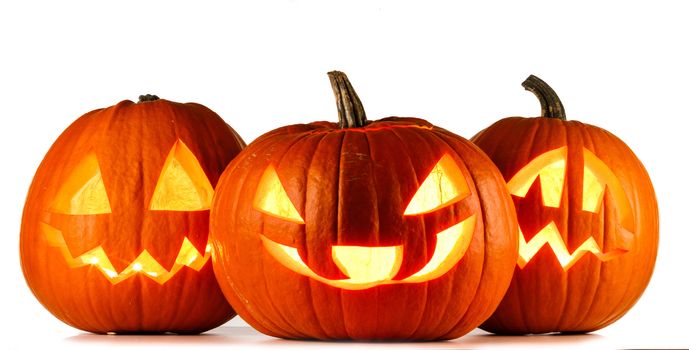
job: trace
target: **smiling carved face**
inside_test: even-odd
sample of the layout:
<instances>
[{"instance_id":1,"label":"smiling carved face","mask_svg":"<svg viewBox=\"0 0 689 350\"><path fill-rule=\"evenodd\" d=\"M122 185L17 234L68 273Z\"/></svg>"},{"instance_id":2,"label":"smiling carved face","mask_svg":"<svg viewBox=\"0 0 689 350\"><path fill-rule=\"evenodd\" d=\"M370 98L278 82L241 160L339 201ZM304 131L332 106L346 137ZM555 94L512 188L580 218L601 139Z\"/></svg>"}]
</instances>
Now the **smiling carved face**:
<instances>
[{"instance_id":1,"label":"smiling carved face","mask_svg":"<svg viewBox=\"0 0 689 350\"><path fill-rule=\"evenodd\" d=\"M467 332L487 316L499 301L499 295L506 287L517 256L517 230L515 214L503 181L490 162L469 142L420 120L405 118L393 118L375 122L355 130L341 130L332 124L317 123L280 128L256 140L229 165L217 186L211 218L214 269L221 287L240 315L253 326L267 334L288 338L349 339L426 339L451 338ZM470 318L466 323L457 323L463 314ZM357 326L344 326L342 319Z\"/></svg>"},{"instance_id":2,"label":"smiling carved face","mask_svg":"<svg viewBox=\"0 0 689 350\"><path fill-rule=\"evenodd\" d=\"M153 242L133 251L141 250L134 259L129 260L131 254L121 254L118 237L109 235L113 227L118 227L116 235L128 234L136 236L139 226L151 226L176 221L174 216L186 215L198 220L207 220L213 193L213 188L197 159L185 144L179 138L173 145L164 163L147 208L142 215L134 213L135 206L124 206L112 208L106 187L113 189L117 184L110 180L114 174L104 179L96 154L91 151L69 171L66 179L60 187L41 227L46 240L52 246L59 250L71 268L94 268L100 271L106 279L115 285L138 274L151 279L160 284L164 284L185 266L197 271L202 269L210 257L210 246L203 243L205 227L184 225L173 227L165 237L173 242L182 236L182 241L172 264L168 261L158 261L155 256L164 257L170 254L159 253L160 247ZM132 216L140 219L132 221ZM197 245L204 247L198 250Z\"/></svg>"},{"instance_id":3,"label":"smiling carved face","mask_svg":"<svg viewBox=\"0 0 689 350\"><path fill-rule=\"evenodd\" d=\"M331 279L314 272L304 261L297 248L275 242L265 235L261 234L264 247L273 257L286 267L295 272L331 286L350 290L365 289L385 284L410 283L418 283L428 281L444 275L460 261L469 246L476 226L476 214L471 214L459 222L450 224L435 235L434 244L431 250L433 254L422 267L409 276L395 279L404 261L404 245L380 246L332 245L330 249L333 262L347 278L343 279ZM461 170L451 156L446 153L433 167L425 178L402 214L404 218L433 213L463 200L471 195L471 191ZM271 164L266 169L260 179L253 203L255 209L272 216L299 225L305 224L301 214L296 210L276 172L275 167Z\"/></svg>"},{"instance_id":4,"label":"smiling carved face","mask_svg":"<svg viewBox=\"0 0 689 350\"><path fill-rule=\"evenodd\" d=\"M23 218L21 242L22 264L27 281L37 298L59 318L75 327L95 332L201 331L216 326L233 315L215 283L210 262L210 247L208 243L208 217L215 184L224 166L242 149L243 142L218 116L203 106L156 100L137 104L127 101L106 109L94 111L80 118L61 135L46 156L34 179L27 201ZM197 299L204 300L193 308L187 304ZM187 283L194 285L194 292L185 291ZM179 311L187 316L181 319L172 314ZM93 305L85 309L79 305Z\"/></svg>"}]
</instances>

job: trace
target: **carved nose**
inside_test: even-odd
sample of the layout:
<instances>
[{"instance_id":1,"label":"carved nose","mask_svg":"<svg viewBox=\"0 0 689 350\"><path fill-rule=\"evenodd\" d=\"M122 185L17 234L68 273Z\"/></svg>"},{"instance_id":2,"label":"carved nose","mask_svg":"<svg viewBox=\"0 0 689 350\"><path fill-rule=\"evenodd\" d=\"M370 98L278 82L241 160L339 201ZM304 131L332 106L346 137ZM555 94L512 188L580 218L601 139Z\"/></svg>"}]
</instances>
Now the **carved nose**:
<instances>
[{"instance_id":1,"label":"carved nose","mask_svg":"<svg viewBox=\"0 0 689 350\"><path fill-rule=\"evenodd\" d=\"M358 283L366 283L390 280L396 275L401 266L403 254L403 245L398 246L380 247L344 246L332 246L332 259L342 272L349 277L351 282Z\"/></svg>"}]
</instances>

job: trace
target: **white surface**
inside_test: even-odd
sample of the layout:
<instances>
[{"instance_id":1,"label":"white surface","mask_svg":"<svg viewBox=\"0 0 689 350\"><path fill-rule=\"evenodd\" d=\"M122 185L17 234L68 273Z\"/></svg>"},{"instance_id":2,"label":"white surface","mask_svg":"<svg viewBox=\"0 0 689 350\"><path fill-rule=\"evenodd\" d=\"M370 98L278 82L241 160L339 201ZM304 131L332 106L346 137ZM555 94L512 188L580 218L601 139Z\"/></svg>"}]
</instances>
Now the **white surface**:
<instances>
[{"instance_id":1,"label":"white surface","mask_svg":"<svg viewBox=\"0 0 689 350\"><path fill-rule=\"evenodd\" d=\"M449 341L427 342L360 342L342 341L332 342L285 340L266 336L249 327L239 327L223 326L209 332L198 336L157 335L159 336L143 335L122 336L110 335L106 336L76 332L62 332L51 337L50 348L86 349L120 347L143 349L156 348L197 348L222 347L234 349L253 348L342 348L375 349L397 348L414 349L418 348L439 349L474 348L493 348L526 349L541 348L545 349L562 348L632 348L649 347L658 348L678 346L674 343L652 338L608 336L601 334L518 336L498 336L477 330L461 338Z\"/></svg>"},{"instance_id":2,"label":"white surface","mask_svg":"<svg viewBox=\"0 0 689 350\"><path fill-rule=\"evenodd\" d=\"M275 341L245 329L222 328L202 337L106 337L85 335L60 323L41 307L26 287L19 265L18 244L21 210L33 173L53 141L75 119L86 112L149 93L180 102L193 101L204 104L223 116L248 142L276 126L336 118L336 109L325 72L336 68L347 72L365 105L370 120L391 115L422 117L468 138L500 118L513 115L537 116L539 102L519 85L531 73L539 75L558 91L569 117L606 128L625 140L646 166L655 185L661 214L661 240L655 274L643 298L622 320L590 336L493 337L474 334L452 343L429 343L422 346L510 347L593 345L603 347L689 346L685 317L689 310L687 270L689 266L687 217L689 186L685 184L689 167L685 153L689 149L687 115L689 72L687 8L680 2L572 2L571 6L550 2L518 1L467 6L448 2L435 2L373 1L335 3L320 1L276 1L242 6L224 1L121 1L109 3L61 0L0 2L0 98L2 102L0 136L2 157L0 213L5 242L0 249L3 286L0 292L2 348L88 348L115 345L158 346L222 345L303 345L295 342ZM327 343L331 346L369 346L349 343Z\"/></svg>"}]
</instances>

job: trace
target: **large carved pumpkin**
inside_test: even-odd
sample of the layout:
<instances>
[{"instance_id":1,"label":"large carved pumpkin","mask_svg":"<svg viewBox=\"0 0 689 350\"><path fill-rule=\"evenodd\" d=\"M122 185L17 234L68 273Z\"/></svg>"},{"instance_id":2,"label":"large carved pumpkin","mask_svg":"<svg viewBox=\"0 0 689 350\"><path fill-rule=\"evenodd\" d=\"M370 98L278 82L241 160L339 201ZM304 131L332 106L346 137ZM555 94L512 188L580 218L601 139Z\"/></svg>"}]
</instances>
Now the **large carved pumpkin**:
<instances>
[{"instance_id":1,"label":"large carved pumpkin","mask_svg":"<svg viewBox=\"0 0 689 350\"><path fill-rule=\"evenodd\" d=\"M515 213L501 176L487 157L469 141L420 119L396 117L367 122L360 101L343 73L331 71L330 76L340 110L340 124L321 122L281 127L258 138L227 167L218 185L211 215L211 237L215 271L223 291L241 317L261 332L283 338L352 339L447 339L463 335L485 320L498 304L509 282L517 256L517 229Z\"/></svg>"},{"instance_id":2,"label":"large carved pumpkin","mask_svg":"<svg viewBox=\"0 0 689 350\"><path fill-rule=\"evenodd\" d=\"M175 103L147 95L138 103L124 101L112 107L93 111L81 117L62 133L46 155L35 176L26 201L21 230L21 262L27 283L39 301L60 320L77 328L98 333L163 332L198 333L220 325L235 315L224 298L215 280L210 259L210 247L207 243L209 212L215 184L225 166L244 146L243 140L217 115L203 105Z\"/></svg>"},{"instance_id":3,"label":"large carved pumpkin","mask_svg":"<svg viewBox=\"0 0 689 350\"><path fill-rule=\"evenodd\" d=\"M658 210L653 188L646 170L627 145L611 133L592 125L567 120L560 100L551 88L538 78L532 76L524 82L524 87L536 94L542 105L542 118L513 117L500 120L474 137L473 141L490 156L504 175L517 210L520 229L520 255L511 286L495 313L481 328L497 333L589 332L604 327L622 317L640 297L650 279L654 265L658 241Z\"/></svg>"}]
</instances>

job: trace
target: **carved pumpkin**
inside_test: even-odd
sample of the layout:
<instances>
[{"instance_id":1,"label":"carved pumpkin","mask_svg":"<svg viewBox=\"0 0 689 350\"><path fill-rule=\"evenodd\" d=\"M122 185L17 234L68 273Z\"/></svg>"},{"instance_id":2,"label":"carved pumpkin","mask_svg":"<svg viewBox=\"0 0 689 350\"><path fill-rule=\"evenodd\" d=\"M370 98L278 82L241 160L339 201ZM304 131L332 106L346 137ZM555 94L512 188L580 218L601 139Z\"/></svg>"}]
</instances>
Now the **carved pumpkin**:
<instances>
[{"instance_id":1,"label":"carved pumpkin","mask_svg":"<svg viewBox=\"0 0 689 350\"><path fill-rule=\"evenodd\" d=\"M330 72L330 76L340 112L340 124L321 122L281 127L258 138L229 165L219 181L211 215L211 237L216 275L226 296L241 317L261 332L282 338L353 339L448 339L463 335L485 320L495 308L508 284L517 256L517 232L516 217L502 178L488 158L469 141L420 119L395 117L368 122L357 96L343 72Z\"/></svg>"},{"instance_id":2,"label":"carved pumpkin","mask_svg":"<svg viewBox=\"0 0 689 350\"><path fill-rule=\"evenodd\" d=\"M215 184L225 166L245 146L240 137L212 111L198 103L181 104L146 95L137 103L123 101L115 106L87 113L67 128L50 149L36 173L27 198L21 228L21 258L24 275L36 298L60 320L77 328L98 333L162 332L197 333L216 327L231 318L234 313L224 298L213 275L208 240L209 211Z\"/></svg>"},{"instance_id":3,"label":"carved pumpkin","mask_svg":"<svg viewBox=\"0 0 689 350\"><path fill-rule=\"evenodd\" d=\"M658 211L653 187L644 167L634 154L621 140L603 129L576 121L567 121L561 102L552 89L538 78L531 76L523 84L526 89L535 93L541 102L543 117L535 118L512 117L500 120L471 139L490 156L504 175L517 210L520 229L520 255L511 286L495 313L481 328L492 332L517 334L557 332L587 332L602 328L623 316L641 296L652 274L658 243Z\"/></svg>"}]
</instances>

